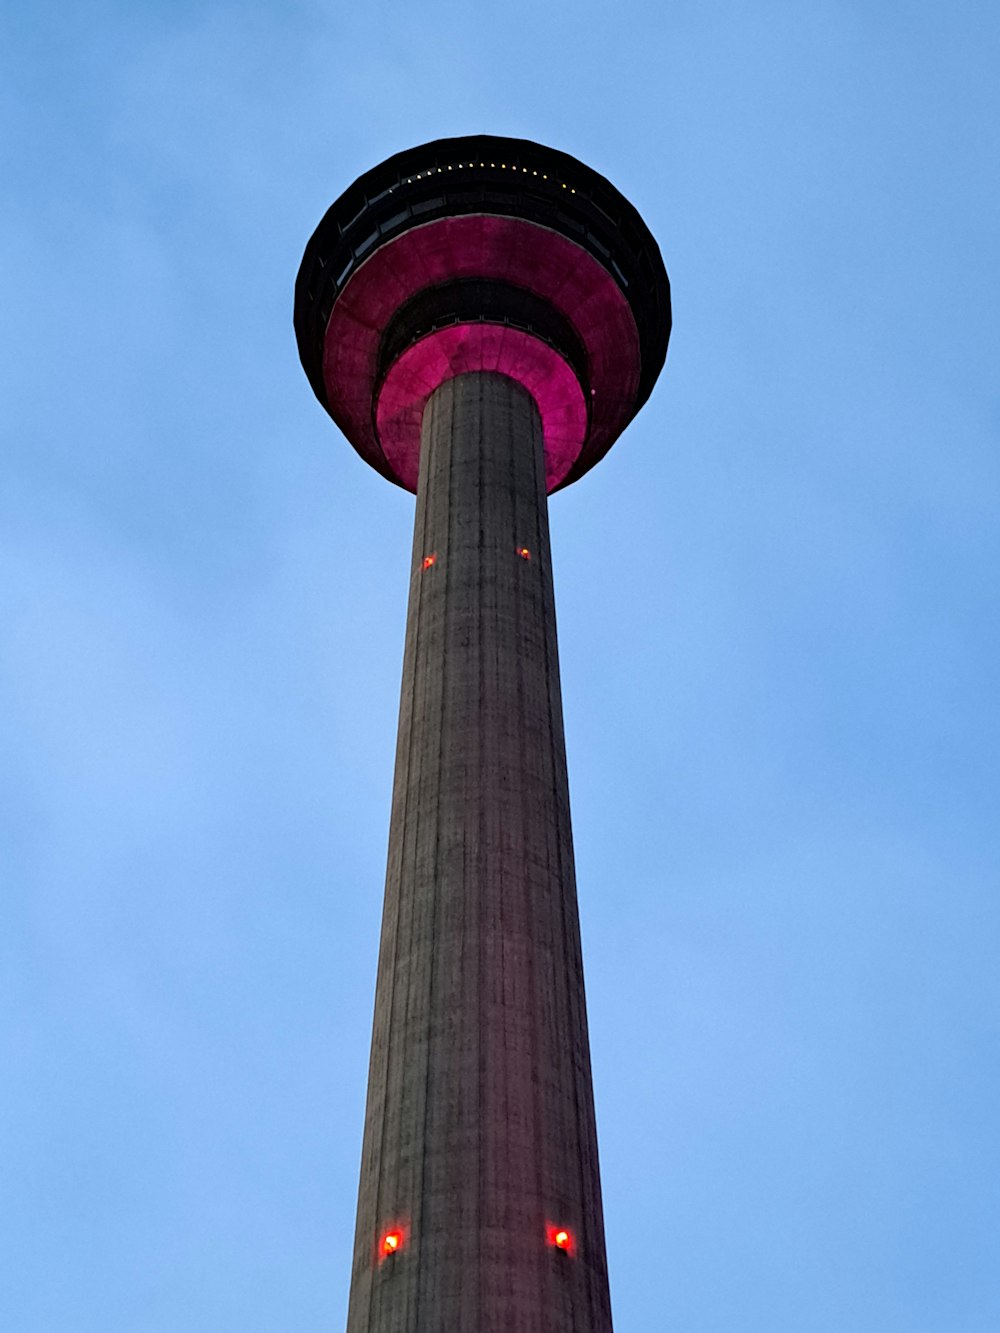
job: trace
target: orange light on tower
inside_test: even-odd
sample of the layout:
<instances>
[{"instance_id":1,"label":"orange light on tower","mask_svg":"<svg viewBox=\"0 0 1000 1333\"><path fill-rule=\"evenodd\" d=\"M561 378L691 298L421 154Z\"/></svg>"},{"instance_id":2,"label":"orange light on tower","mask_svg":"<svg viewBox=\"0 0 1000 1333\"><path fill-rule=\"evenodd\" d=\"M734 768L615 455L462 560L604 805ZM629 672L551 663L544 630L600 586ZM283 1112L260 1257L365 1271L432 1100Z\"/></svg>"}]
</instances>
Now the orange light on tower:
<instances>
[{"instance_id":1,"label":"orange light on tower","mask_svg":"<svg viewBox=\"0 0 1000 1333\"><path fill-rule=\"evenodd\" d=\"M388 1257L398 1252L402 1245L403 1237L401 1231L394 1229L386 1233L382 1240L380 1248L383 1257Z\"/></svg>"},{"instance_id":2,"label":"orange light on tower","mask_svg":"<svg viewBox=\"0 0 1000 1333\"><path fill-rule=\"evenodd\" d=\"M422 565L422 570L427 570L434 566L436 562L436 553L430 553L423 558Z\"/></svg>"},{"instance_id":3,"label":"orange light on tower","mask_svg":"<svg viewBox=\"0 0 1000 1333\"><path fill-rule=\"evenodd\" d=\"M521 559L528 561L531 559L531 555L530 551L527 547L522 546L518 547L516 552Z\"/></svg>"},{"instance_id":4,"label":"orange light on tower","mask_svg":"<svg viewBox=\"0 0 1000 1333\"><path fill-rule=\"evenodd\" d=\"M548 1231L548 1241L556 1249L564 1253L570 1253L573 1248L573 1236L569 1230L561 1226L549 1226Z\"/></svg>"}]
</instances>

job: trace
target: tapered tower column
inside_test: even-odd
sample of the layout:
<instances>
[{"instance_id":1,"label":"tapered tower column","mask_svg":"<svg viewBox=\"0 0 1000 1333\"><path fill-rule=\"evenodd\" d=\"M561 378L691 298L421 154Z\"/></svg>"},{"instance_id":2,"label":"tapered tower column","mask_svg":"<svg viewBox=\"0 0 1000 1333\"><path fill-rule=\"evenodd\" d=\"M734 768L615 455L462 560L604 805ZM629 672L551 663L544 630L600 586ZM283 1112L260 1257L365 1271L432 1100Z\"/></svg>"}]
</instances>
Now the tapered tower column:
<instances>
[{"instance_id":1,"label":"tapered tower column","mask_svg":"<svg viewBox=\"0 0 1000 1333\"><path fill-rule=\"evenodd\" d=\"M349 1323L350 1333L417 1330L605 1333L611 1329L561 710L540 417L533 399L518 383L494 373L473 373L448 381L432 395L424 416L394 794ZM377 1254L379 1239L399 1227L403 1242L391 1256ZM564 1227L573 1240L568 1252L549 1243L549 1232Z\"/></svg>"},{"instance_id":2,"label":"tapered tower column","mask_svg":"<svg viewBox=\"0 0 1000 1333\"><path fill-rule=\"evenodd\" d=\"M328 211L307 246L296 285L295 324L302 364L321 402L361 456L386 478L417 493L400 721L347 1333L612 1333L558 669L546 496L580 477L601 459L648 397L664 360L670 328L669 284L658 248L638 213L606 179L570 156L526 141L472 135L428 144L398 154L357 179Z\"/></svg>"}]
</instances>

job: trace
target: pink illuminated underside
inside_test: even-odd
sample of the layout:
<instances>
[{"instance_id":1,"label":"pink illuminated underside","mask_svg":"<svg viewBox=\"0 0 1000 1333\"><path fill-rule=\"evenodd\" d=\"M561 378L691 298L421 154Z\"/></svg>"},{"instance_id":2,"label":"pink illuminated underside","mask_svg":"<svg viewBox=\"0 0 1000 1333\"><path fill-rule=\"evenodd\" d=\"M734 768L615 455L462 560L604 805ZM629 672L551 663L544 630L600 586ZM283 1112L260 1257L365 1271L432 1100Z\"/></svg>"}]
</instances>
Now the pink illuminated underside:
<instances>
[{"instance_id":1,"label":"pink illuminated underside","mask_svg":"<svg viewBox=\"0 0 1000 1333\"><path fill-rule=\"evenodd\" d=\"M419 409L435 385L435 374L460 374L493 356L493 325L459 326L430 335L403 354L387 376L375 411L373 405L380 334L401 304L422 289L456 277L478 277L509 281L549 300L569 319L586 347L591 391L589 431L580 387L568 365L545 343L505 327L503 333L505 372L520 380L535 395L543 421L548 489L560 483L583 449L595 459L604 453L630 418L638 383L639 347L637 330L627 301L615 280L583 249L559 234L521 219L473 214L444 219L411 229L374 252L352 277L335 304L325 334L323 370L331 413L363 457L413 491L416 486L413 425L419 429Z\"/></svg>"},{"instance_id":2,"label":"pink illuminated underside","mask_svg":"<svg viewBox=\"0 0 1000 1333\"><path fill-rule=\"evenodd\" d=\"M561 483L580 452L587 433L587 408L576 373L554 349L531 334L502 325L477 323L447 327L427 336L408 348L391 367L379 393L375 421L384 455L404 487L416 491L419 468L421 419L427 399L439 385L458 375L476 371L495 371L519 382L534 398L541 414L548 491Z\"/></svg>"}]
</instances>

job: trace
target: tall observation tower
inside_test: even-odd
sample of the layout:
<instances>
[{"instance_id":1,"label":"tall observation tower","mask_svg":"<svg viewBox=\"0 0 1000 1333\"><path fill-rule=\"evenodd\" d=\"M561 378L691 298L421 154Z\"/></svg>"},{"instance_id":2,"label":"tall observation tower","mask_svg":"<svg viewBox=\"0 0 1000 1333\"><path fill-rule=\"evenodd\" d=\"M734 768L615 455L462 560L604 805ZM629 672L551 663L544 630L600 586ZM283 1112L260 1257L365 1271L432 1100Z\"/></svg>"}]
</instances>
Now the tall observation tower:
<instances>
[{"instance_id":1,"label":"tall observation tower","mask_svg":"<svg viewBox=\"0 0 1000 1333\"><path fill-rule=\"evenodd\" d=\"M302 364L319 400L364 460L417 498L387 872L348 1322L348 1333L608 1333L611 1322L565 757L546 496L580 477L603 456L649 395L664 360L670 328L669 285L657 245L636 211L607 180L566 154L525 141L476 136L442 140L395 155L357 180L328 211L307 246L295 290L295 324Z\"/></svg>"}]
</instances>

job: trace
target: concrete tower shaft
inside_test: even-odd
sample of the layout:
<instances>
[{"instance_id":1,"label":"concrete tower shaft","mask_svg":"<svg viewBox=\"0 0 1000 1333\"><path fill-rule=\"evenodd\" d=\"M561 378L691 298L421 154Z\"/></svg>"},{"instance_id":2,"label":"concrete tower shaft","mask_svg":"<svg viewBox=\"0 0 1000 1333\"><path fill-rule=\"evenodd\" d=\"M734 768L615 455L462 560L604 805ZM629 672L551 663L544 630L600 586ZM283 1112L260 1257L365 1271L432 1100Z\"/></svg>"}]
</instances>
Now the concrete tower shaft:
<instances>
[{"instance_id":1,"label":"concrete tower shaft","mask_svg":"<svg viewBox=\"0 0 1000 1333\"><path fill-rule=\"evenodd\" d=\"M424 415L389 853L348 1333L510 1333L605 1333L611 1326L565 760L540 416L534 401L516 382L495 373L469 373L436 389ZM398 1233L398 1249L386 1255L382 1241ZM551 1242L561 1229L569 1236L566 1249Z\"/></svg>"}]
</instances>

